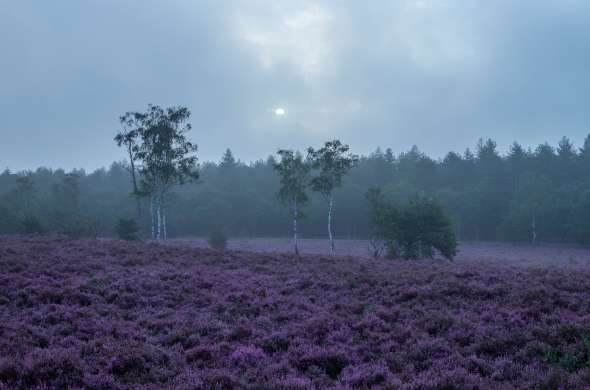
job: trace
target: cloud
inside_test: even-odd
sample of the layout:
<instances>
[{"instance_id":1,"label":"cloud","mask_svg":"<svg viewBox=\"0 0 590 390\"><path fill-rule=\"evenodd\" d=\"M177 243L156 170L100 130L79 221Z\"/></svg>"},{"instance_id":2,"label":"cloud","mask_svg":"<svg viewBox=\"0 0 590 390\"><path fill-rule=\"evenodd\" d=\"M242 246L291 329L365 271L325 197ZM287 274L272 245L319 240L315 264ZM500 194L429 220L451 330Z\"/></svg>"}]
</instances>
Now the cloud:
<instances>
[{"instance_id":1,"label":"cloud","mask_svg":"<svg viewBox=\"0 0 590 390\"><path fill-rule=\"evenodd\" d=\"M65 0L58 2L26 0L0 3L0 51L0 118L0 165L29 169L39 165L94 168L123 157L111 141L121 112L143 109L148 103L189 106L193 113L193 138L199 145L202 160L217 160L227 146L245 161L264 157L280 147L304 148L335 136L350 144L357 152L368 153L379 145L401 151L415 144L435 156L474 145L479 137L493 137L504 147L514 140L531 145L569 135L579 144L589 128L590 114L587 104L590 93L590 26L587 22L590 3L580 0L556 2L519 1L476 2L460 0L352 1L286 0L281 2L256 0L213 1ZM286 107L288 114L278 118L272 111L277 107Z\"/></svg>"},{"instance_id":2,"label":"cloud","mask_svg":"<svg viewBox=\"0 0 590 390\"><path fill-rule=\"evenodd\" d=\"M331 15L324 7L314 2L301 1L296 5L283 2L275 2L266 7L249 7L244 11L235 13L233 20L234 32L245 45L255 51L263 69L269 69L282 63L287 63L299 72L302 77L311 79L317 74L322 72L329 64L331 46L327 36L331 21Z\"/></svg>"}]
</instances>

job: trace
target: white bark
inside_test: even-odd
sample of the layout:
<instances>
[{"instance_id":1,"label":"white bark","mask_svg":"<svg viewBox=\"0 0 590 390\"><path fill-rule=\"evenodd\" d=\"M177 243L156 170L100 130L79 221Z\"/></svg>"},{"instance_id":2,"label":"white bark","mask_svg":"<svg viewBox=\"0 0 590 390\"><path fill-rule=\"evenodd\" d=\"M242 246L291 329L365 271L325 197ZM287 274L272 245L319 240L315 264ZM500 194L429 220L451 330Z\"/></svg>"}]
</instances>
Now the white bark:
<instances>
[{"instance_id":1,"label":"white bark","mask_svg":"<svg viewBox=\"0 0 590 390\"><path fill-rule=\"evenodd\" d=\"M135 164L133 156L132 147L132 143L127 143L130 163L130 167L132 178L133 189L134 191L133 195L136 200L136 205L137 209L138 219L141 220L142 214L141 204L138 192L138 186L137 181Z\"/></svg>"},{"instance_id":2,"label":"white bark","mask_svg":"<svg viewBox=\"0 0 590 390\"><path fill-rule=\"evenodd\" d=\"M156 234L155 217L156 219L155 212L155 199L153 195L150 198L150 205L151 225L151 235L152 239L156 239Z\"/></svg>"},{"instance_id":3,"label":"white bark","mask_svg":"<svg viewBox=\"0 0 590 390\"><path fill-rule=\"evenodd\" d=\"M162 237L165 241L167 238L167 231L166 214L166 210L164 202L161 203L163 203L162 210L162 223L163 237Z\"/></svg>"},{"instance_id":4,"label":"white bark","mask_svg":"<svg viewBox=\"0 0 590 390\"><path fill-rule=\"evenodd\" d=\"M534 212L533 214L533 219L531 223L531 233L533 245L535 245L537 242L537 223Z\"/></svg>"},{"instance_id":5,"label":"white bark","mask_svg":"<svg viewBox=\"0 0 590 390\"><path fill-rule=\"evenodd\" d=\"M332 219L333 201L333 197L334 196L330 195L329 202L328 223L328 230L330 247L330 251L333 256L335 253L335 247L333 239L332 229L331 225Z\"/></svg>"},{"instance_id":6,"label":"white bark","mask_svg":"<svg viewBox=\"0 0 590 390\"><path fill-rule=\"evenodd\" d=\"M161 205L161 200L162 199L158 198L157 203L157 208L156 213L157 211L157 230L156 239L159 240L161 239L161 228L162 224Z\"/></svg>"},{"instance_id":7,"label":"white bark","mask_svg":"<svg viewBox=\"0 0 590 390\"><path fill-rule=\"evenodd\" d=\"M294 244L295 255L299 255L298 244L297 224L298 214L297 202L295 199L294 203L293 220Z\"/></svg>"}]
</instances>

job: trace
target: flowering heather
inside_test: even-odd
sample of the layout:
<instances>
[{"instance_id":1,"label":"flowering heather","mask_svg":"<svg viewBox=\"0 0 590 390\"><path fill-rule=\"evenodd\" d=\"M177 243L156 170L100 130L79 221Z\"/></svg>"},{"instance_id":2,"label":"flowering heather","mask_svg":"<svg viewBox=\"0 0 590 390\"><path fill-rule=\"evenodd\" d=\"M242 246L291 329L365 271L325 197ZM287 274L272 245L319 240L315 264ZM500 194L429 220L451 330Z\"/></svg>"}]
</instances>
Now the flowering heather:
<instances>
[{"instance_id":1,"label":"flowering heather","mask_svg":"<svg viewBox=\"0 0 590 390\"><path fill-rule=\"evenodd\" d=\"M551 245L536 246L501 243L461 243L458 254L455 258L456 261L477 262L482 261L488 263L508 262L512 265L545 265L560 266L578 262L590 264L590 249L582 247L570 247L563 245ZM292 239L276 238L242 238L228 240L227 245L230 250L261 252L271 253L280 252L293 252L293 244ZM336 254L342 255L367 258L372 257L372 253L369 249L369 243L365 240L336 240ZM302 253L324 255L330 254L329 244L326 239L299 239L299 245ZM172 239L162 243L168 245L198 248L209 248L207 240L200 238L193 238L189 239Z\"/></svg>"},{"instance_id":2,"label":"flowering heather","mask_svg":"<svg viewBox=\"0 0 590 390\"><path fill-rule=\"evenodd\" d=\"M278 253L220 252L207 249L112 241L75 241L57 237L4 237L0 239L0 389L81 389L362 389L371 388L416 389L590 389L590 264L580 251L563 259L515 265L489 255L471 259L463 253L456 262L430 261L407 262L310 255L300 258Z\"/></svg>"}]
</instances>

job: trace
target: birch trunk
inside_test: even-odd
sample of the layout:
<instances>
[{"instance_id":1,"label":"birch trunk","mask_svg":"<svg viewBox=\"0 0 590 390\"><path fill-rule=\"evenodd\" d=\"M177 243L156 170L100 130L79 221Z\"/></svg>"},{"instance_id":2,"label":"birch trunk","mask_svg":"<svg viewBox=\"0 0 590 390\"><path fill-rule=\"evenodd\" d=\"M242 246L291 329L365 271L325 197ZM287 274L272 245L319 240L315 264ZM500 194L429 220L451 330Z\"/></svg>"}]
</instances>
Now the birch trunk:
<instances>
[{"instance_id":1,"label":"birch trunk","mask_svg":"<svg viewBox=\"0 0 590 390\"><path fill-rule=\"evenodd\" d=\"M161 216L162 218L161 211L161 200L158 196L157 205L157 211L156 209L157 215L157 224L156 239L159 240L161 239L161 231L162 221Z\"/></svg>"},{"instance_id":2,"label":"birch trunk","mask_svg":"<svg viewBox=\"0 0 590 390\"><path fill-rule=\"evenodd\" d=\"M297 226L298 210L297 206L297 202L295 200L294 204L293 219L293 223L294 243L294 247L295 253L298 257L299 256L298 243Z\"/></svg>"},{"instance_id":3,"label":"birch trunk","mask_svg":"<svg viewBox=\"0 0 590 390\"><path fill-rule=\"evenodd\" d=\"M155 199L153 195L150 198L150 206L151 226L151 237L153 240L156 239L156 231L155 224L156 220L155 209Z\"/></svg>"},{"instance_id":4,"label":"birch trunk","mask_svg":"<svg viewBox=\"0 0 590 390\"><path fill-rule=\"evenodd\" d=\"M136 174L136 170L134 160L133 158L132 147L130 143L128 146L128 151L129 155L131 172L132 176L132 181L134 194L133 194L136 200L136 205L137 209L138 219L141 220L142 214L141 203L139 197L139 193Z\"/></svg>"},{"instance_id":5,"label":"birch trunk","mask_svg":"<svg viewBox=\"0 0 590 390\"><path fill-rule=\"evenodd\" d=\"M166 210L165 203L163 200L162 205L162 221L163 237L162 237L165 241L167 238L167 227Z\"/></svg>"},{"instance_id":6,"label":"birch trunk","mask_svg":"<svg viewBox=\"0 0 590 390\"><path fill-rule=\"evenodd\" d=\"M533 219L531 222L531 239L534 246L537 242L537 223L536 218L534 212L533 214Z\"/></svg>"},{"instance_id":7,"label":"birch trunk","mask_svg":"<svg viewBox=\"0 0 590 390\"><path fill-rule=\"evenodd\" d=\"M331 227L332 220L333 200L332 194L331 196L330 194L329 202L328 223L328 230L330 247L330 251L331 255L335 255L335 247L333 239L332 230L332 225Z\"/></svg>"}]
</instances>

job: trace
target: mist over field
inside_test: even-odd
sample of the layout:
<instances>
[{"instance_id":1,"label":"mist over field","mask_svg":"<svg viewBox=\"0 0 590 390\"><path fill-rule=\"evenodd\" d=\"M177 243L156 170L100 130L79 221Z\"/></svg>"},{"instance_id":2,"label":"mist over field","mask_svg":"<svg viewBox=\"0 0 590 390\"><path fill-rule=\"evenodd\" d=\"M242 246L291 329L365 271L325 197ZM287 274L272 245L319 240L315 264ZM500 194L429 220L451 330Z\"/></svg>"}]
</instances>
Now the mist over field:
<instances>
[{"instance_id":1,"label":"mist over field","mask_svg":"<svg viewBox=\"0 0 590 390\"><path fill-rule=\"evenodd\" d=\"M319 389L590 389L590 3L580 0L475 2L459 0L340 1L314 0L154 1L126 0L0 1L0 334L0 389L110 389L269 389L290 390Z\"/></svg>"},{"instance_id":2,"label":"mist over field","mask_svg":"<svg viewBox=\"0 0 590 390\"><path fill-rule=\"evenodd\" d=\"M378 1L368 4L351 1L184 1L149 2L108 0L84 2L66 0L56 3L36 0L0 1L0 47L4 54L0 67L1 165L14 171L43 167L95 170L123 157L110 140L119 125L117 117L127 110L141 110L148 104L188 106L192 111L193 140L199 144L201 161L217 161L228 146L246 163L265 157L283 147L301 149L335 137L347 141L358 154L368 154L378 147L391 147L396 155L415 144L433 158L442 158L450 150L461 152L481 138L494 138L504 153L514 140L531 147L547 141L554 145L564 134L579 146L588 132L590 77L587 71L590 64L590 27L587 22L590 6L585 0L549 1L496 1L483 4L467 1ZM285 116L273 115L277 107L286 110Z\"/></svg>"}]
</instances>

